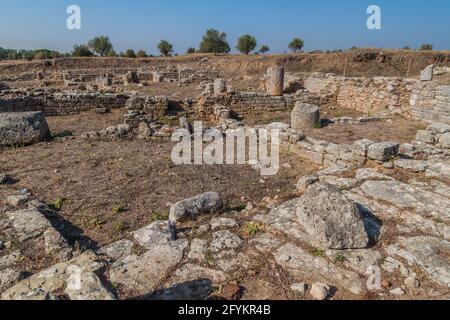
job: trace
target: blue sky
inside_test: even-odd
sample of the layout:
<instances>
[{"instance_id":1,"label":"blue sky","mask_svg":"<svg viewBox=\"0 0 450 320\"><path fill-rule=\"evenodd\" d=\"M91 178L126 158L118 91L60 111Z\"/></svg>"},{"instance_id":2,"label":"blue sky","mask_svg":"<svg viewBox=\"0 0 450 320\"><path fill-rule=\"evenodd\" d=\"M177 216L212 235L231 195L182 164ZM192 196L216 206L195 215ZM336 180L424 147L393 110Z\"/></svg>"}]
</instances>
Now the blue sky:
<instances>
[{"instance_id":1,"label":"blue sky","mask_svg":"<svg viewBox=\"0 0 450 320\"><path fill-rule=\"evenodd\" d=\"M274 53L286 51L288 42L295 37L302 37L305 41L304 50L327 49L345 49L353 46L362 47L418 47L424 43L432 43L436 49L450 49L450 1L445 0L293 0L87 0L0 0L0 47L20 49L47 48L62 51L70 51L74 44L84 43L96 35L109 35L117 51L123 51L129 48L137 50L143 49L150 53L157 53L156 44L162 39L166 39L173 43L175 52L184 53L189 46L197 47L205 30L212 27L227 33L230 44L234 48L238 37L246 32L253 35L258 39L258 45L268 44ZM82 30L70 31L66 29L66 8L72 4L80 5L82 12ZM380 5L382 12L382 30L368 30L366 26L367 7L372 4Z\"/></svg>"}]
</instances>

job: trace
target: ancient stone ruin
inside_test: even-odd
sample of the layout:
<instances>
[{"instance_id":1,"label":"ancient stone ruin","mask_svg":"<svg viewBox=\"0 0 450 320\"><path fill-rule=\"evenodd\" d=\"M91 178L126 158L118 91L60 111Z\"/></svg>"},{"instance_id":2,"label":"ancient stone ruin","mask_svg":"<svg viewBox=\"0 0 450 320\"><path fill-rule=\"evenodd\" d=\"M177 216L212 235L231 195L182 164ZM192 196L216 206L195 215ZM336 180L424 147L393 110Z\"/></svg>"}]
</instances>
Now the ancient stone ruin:
<instances>
[{"instance_id":1,"label":"ancient stone ruin","mask_svg":"<svg viewBox=\"0 0 450 320\"><path fill-rule=\"evenodd\" d=\"M430 66L410 77L346 77L333 73L299 72L297 64L265 61L231 70L235 56L196 56L190 59L157 60L145 66L128 65L120 59L76 69L70 60L48 68L29 64L0 69L0 294L3 300L86 300L143 299L163 300L196 299L366 299L449 299L450 269L450 85L446 82L444 66ZM279 143L271 139L271 151L280 150L278 174L264 177L262 156L252 163L229 165L203 163L210 146L239 132L260 132L265 129L279 132ZM199 138L201 142L190 147L207 151L200 159L192 155L192 166L172 162L178 137ZM259 134L256 143L265 139Z\"/></svg>"}]
</instances>

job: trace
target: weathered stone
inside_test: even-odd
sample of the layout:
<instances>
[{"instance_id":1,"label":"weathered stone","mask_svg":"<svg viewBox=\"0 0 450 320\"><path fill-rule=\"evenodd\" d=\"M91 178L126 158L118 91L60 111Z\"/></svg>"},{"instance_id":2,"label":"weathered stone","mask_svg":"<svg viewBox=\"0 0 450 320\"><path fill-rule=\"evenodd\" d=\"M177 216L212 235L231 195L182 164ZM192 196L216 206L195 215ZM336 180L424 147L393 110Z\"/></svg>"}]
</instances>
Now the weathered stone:
<instances>
[{"instance_id":1,"label":"weathered stone","mask_svg":"<svg viewBox=\"0 0 450 320\"><path fill-rule=\"evenodd\" d=\"M50 223L38 210L34 209L28 209L30 210L25 210L7 213L6 215L15 231L16 231L22 241L43 234L46 229L52 228Z\"/></svg>"},{"instance_id":2,"label":"weathered stone","mask_svg":"<svg viewBox=\"0 0 450 320\"><path fill-rule=\"evenodd\" d=\"M109 245L104 247L97 251L98 254L106 256L109 260L115 261L120 259L131 254L133 246L133 242L129 240L120 240L118 241L113 243Z\"/></svg>"},{"instance_id":3,"label":"weathered stone","mask_svg":"<svg viewBox=\"0 0 450 320\"><path fill-rule=\"evenodd\" d=\"M308 287L309 286L305 283L296 283L290 286L291 290L296 293L302 295L306 294Z\"/></svg>"},{"instance_id":4,"label":"weathered stone","mask_svg":"<svg viewBox=\"0 0 450 320\"><path fill-rule=\"evenodd\" d=\"M25 194L16 194L5 197L8 204L14 207L17 207L24 204L29 200L30 196L31 195Z\"/></svg>"},{"instance_id":5,"label":"weathered stone","mask_svg":"<svg viewBox=\"0 0 450 320\"><path fill-rule=\"evenodd\" d=\"M304 176L298 181L297 186L297 190L302 193L305 192L308 187L313 184L319 182L319 178L317 176L311 175L306 175L308 176Z\"/></svg>"},{"instance_id":6,"label":"weathered stone","mask_svg":"<svg viewBox=\"0 0 450 320\"><path fill-rule=\"evenodd\" d=\"M450 132L450 126L449 124L439 123L432 123L431 125L427 127L427 131L431 131L435 133L442 134L444 134Z\"/></svg>"},{"instance_id":7,"label":"weathered stone","mask_svg":"<svg viewBox=\"0 0 450 320\"><path fill-rule=\"evenodd\" d=\"M425 172L428 167L429 167L429 163L425 161L415 160L404 159L401 159L394 161L394 166L402 169L416 173Z\"/></svg>"},{"instance_id":8,"label":"weathered stone","mask_svg":"<svg viewBox=\"0 0 450 320\"><path fill-rule=\"evenodd\" d=\"M446 179L450 179L450 162L441 162L443 163L438 163L430 166L426 172L426 176L432 178Z\"/></svg>"},{"instance_id":9,"label":"weathered stone","mask_svg":"<svg viewBox=\"0 0 450 320\"><path fill-rule=\"evenodd\" d=\"M223 203L221 198L219 194L214 192L209 192L195 197L183 200L173 205L170 210L170 221L175 222L183 222L183 221L196 219L197 216L211 212L220 212L223 208Z\"/></svg>"},{"instance_id":10,"label":"weathered stone","mask_svg":"<svg viewBox=\"0 0 450 320\"><path fill-rule=\"evenodd\" d=\"M319 107L309 104L298 102L293 110L291 114L291 125L293 130L300 130L315 128L320 124L320 111Z\"/></svg>"},{"instance_id":11,"label":"weathered stone","mask_svg":"<svg viewBox=\"0 0 450 320\"><path fill-rule=\"evenodd\" d=\"M429 81L433 80L433 75L434 65L430 65L425 68L425 69L421 71L420 80L423 81Z\"/></svg>"},{"instance_id":12,"label":"weathered stone","mask_svg":"<svg viewBox=\"0 0 450 320\"><path fill-rule=\"evenodd\" d=\"M161 281L167 277L174 267L178 265L181 261L188 244L188 240L178 240L167 243L154 246L151 250L141 256L131 255L117 261L111 266L110 275L111 282L115 284L121 284L128 287L133 288L133 292L140 295L147 295L152 293L159 286Z\"/></svg>"},{"instance_id":13,"label":"weathered stone","mask_svg":"<svg viewBox=\"0 0 450 320\"><path fill-rule=\"evenodd\" d=\"M214 93L215 95L219 95L227 92L227 87L225 79L221 78L219 78L214 80Z\"/></svg>"},{"instance_id":14,"label":"weathered stone","mask_svg":"<svg viewBox=\"0 0 450 320\"><path fill-rule=\"evenodd\" d=\"M365 230L364 222L360 213L354 202L349 199L336 188L327 184L317 183L309 187L301 199L300 205L297 209L297 216L300 223L308 233L314 236L324 246L331 249L351 249L366 248L369 242L369 238Z\"/></svg>"},{"instance_id":15,"label":"weathered stone","mask_svg":"<svg viewBox=\"0 0 450 320\"><path fill-rule=\"evenodd\" d=\"M116 300L115 296L104 286L99 278L95 273L91 272L83 272L76 266L69 266L66 271L69 276L66 281L66 287L64 293L72 300L90 301L89 300L95 301Z\"/></svg>"},{"instance_id":16,"label":"weathered stone","mask_svg":"<svg viewBox=\"0 0 450 320\"><path fill-rule=\"evenodd\" d=\"M290 125L282 122L274 122L269 124L265 127L269 130L276 130L285 131L289 129L290 127Z\"/></svg>"},{"instance_id":17,"label":"weathered stone","mask_svg":"<svg viewBox=\"0 0 450 320\"><path fill-rule=\"evenodd\" d=\"M400 238L397 244L389 246L386 250L388 254L401 257L407 261L410 265L419 267L432 279L439 284L450 287L450 262L448 259L448 255L450 252L450 242L433 237L421 236L417 237L405 238Z\"/></svg>"},{"instance_id":18,"label":"weathered stone","mask_svg":"<svg viewBox=\"0 0 450 320\"><path fill-rule=\"evenodd\" d=\"M166 244L171 241L175 240L175 231L173 225L168 221L157 221L153 223L132 233L137 243L147 249L151 249L158 245L162 244Z\"/></svg>"},{"instance_id":19,"label":"weathered stone","mask_svg":"<svg viewBox=\"0 0 450 320\"><path fill-rule=\"evenodd\" d=\"M200 262L202 262L206 261L206 256L209 250L208 245L208 241L201 239L196 238L192 240L190 250L188 257L191 260L196 260Z\"/></svg>"},{"instance_id":20,"label":"weathered stone","mask_svg":"<svg viewBox=\"0 0 450 320\"><path fill-rule=\"evenodd\" d=\"M380 143L375 143L369 146L368 152L368 156L370 159L379 161L384 162L396 156L397 156L399 149L399 144L394 142L382 142Z\"/></svg>"},{"instance_id":21,"label":"weathered stone","mask_svg":"<svg viewBox=\"0 0 450 320\"><path fill-rule=\"evenodd\" d=\"M380 201L384 201L404 210L414 210L418 213L428 215L431 213L436 217L445 221L450 221L450 199L441 196L414 186L402 183L398 181L393 180L391 181L367 181L360 187L365 196Z\"/></svg>"},{"instance_id":22,"label":"weathered stone","mask_svg":"<svg viewBox=\"0 0 450 320\"><path fill-rule=\"evenodd\" d=\"M229 231L225 230L226 231L219 231L214 233L213 235L213 239L210 245L210 251L216 253L225 250L234 249L238 248L243 244L243 240Z\"/></svg>"},{"instance_id":23,"label":"weathered stone","mask_svg":"<svg viewBox=\"0 0 450 320\"><path fill-rule=\"evenodd\" d=\"M250 244L254 245L257 250L261 252L266 252L270 253L277 249L278 248L283 244L283 242L271 234L269 233L264 233L249 241Z\"/></svg>"},{"instance_id":24,"label":"weathered stone","mask_svg":"<svg viewBox=\"0 0 450 320\"><path fill-rule=\"evenodd\" d=\"M66 261L72 258L72 250L67 241L57 230L53 228L48 228L44 233L44 241L45 253L48 255L53 255L58 257L62 261Z\"/></svg>"},{"instance_id":25,"label":"weathered stone","mask_svg":"<svg viewBox=\"0 0 450 320\"><path fill-rule=\"evenodd\" d=\"M392 178L386 175L380 173L370 168L364 168L362 169L358 169L356 173L356 179L361 181L364 180L393 180Z\"/></svg>"},{"instance_id":26,"label":"weathered stone","mask_svg":"<svg viewBox=\"0 0 450 320\"><path fill-rule=\"evenodd\" d=\"M405 295L406 292L401 288L395 288L397 289L390 290L390 293L393 295L400 296Z\"/></svg>"},{"instance_id":27,"label":"weathered stone","mask_svg":"<svg viewBox=\"0 0 450 320\"><path fill-rule=\"evenodd\" d=\"M322 283L313 283L310 292L310 294L314 299L319 300L325 300L330 297L331 292L331 288L329 285Z\"/></svg>"},{"instance_id":28,"label":"weathered stone","mask_svg":"<svg viewBox=\"0 0 450 320\"><path fill-rule=\"evenodd\" d=\"M296 280L310 279L312 281L326 281L341 286L355 294L360 294L364 293L364 283L360 276L357 273L343 269L332 264L326 259L321 257L315 257L308 253L303 249L291 243L289 243L276 250L273 254L277 263L291 275Z\"/></svg>"},{"instance_id":29,"label":"weathered stone","mask_svg":"<svg viewBox=\"0 0 450 320\"><path fill-rule=\"evenodd\" d=\"M416 138L415 138L417 141L429 144L433 144L436 142L435 138L435 134L433 131L419 130L416 135Z\"/></svg>"},{"instance_id":30,"label":"weathered stone","mask_svg":"<svg viewBox=\"0 0 450 320\"><path fill-rule=\"evenodd\" d=\"M41 112L26 112L20 113L0 112L0 145L4 145L8 146L15 145L25 145L40 142L50 137L50 133L44 114Z\"/></svg>"},{"instance_id":31,"label":"weathered stone","mask_svg":"<svg viewBox=\"0 0 450 320\"><path fill-rule=\"evenodd\" d=\"M14 285L16 283L23 279L23 273L19 271L11 268L7 268L5 269L0 269L0 293Z\"/></svg>"},{"instance_id":32,"label":"weathered stone","mask_svg":"<svg viewBox=\"0 0 450 320\"><path fill-rule=\"evenodd\" d=\"M228 218L213 218L211 221L211 230L216 231L214 230L225 229L230 229L235 228L239 226L237 222L235 220Z\"/></svg>"},{"instance_id":33,"label":"weathered stone","mask_svg":"<svg viewBox=\"0 0 450 320\"><path fill-rule=\"evenodd\" d=\"M53 266L26 279L21 281L12 287L3 292L1 296L2 300L24 300L49 299L49 296L53 296L65 288L67 279L69 278L70 274L66 272L69 266L72 266L72 270L76 266L78 271L83 272L97 272L104 267L93 252L88 251L66 263L60 263Z\"/></svg>"},{"instance_id":34,"label":"weathered stone","mask_svg":"<svg viewBox=\"0 0 450 320\"><path fill-rule=\"evenodd\" d=\"M439 139L439 144L444 148L450 149L450 132L442 135Z\"/></svg>"},{"instance_id":35,"label":"weathered stone","mask_svg":"<svg viewBox=\"0 0 450 320\"><path fill-rule=\"evenodd\" d=\"M372 141L367 139L362 139L364 140L359 140L354 142L352 148L352 150L353 154L364 157L367 157L367 155L370 145L374 144L373 143Z\"/></svg>"},{"instance_id":36,"label":"weathered stone","mask_svg":"<svg viewBox=\"0 0 450 320\"><path fill-rule=\"evenodd\" d=\"M282 96L284 92L284 68L282 67L271 67L267 69L267 93L272 96Z\"/></svg>"}]
</instances>

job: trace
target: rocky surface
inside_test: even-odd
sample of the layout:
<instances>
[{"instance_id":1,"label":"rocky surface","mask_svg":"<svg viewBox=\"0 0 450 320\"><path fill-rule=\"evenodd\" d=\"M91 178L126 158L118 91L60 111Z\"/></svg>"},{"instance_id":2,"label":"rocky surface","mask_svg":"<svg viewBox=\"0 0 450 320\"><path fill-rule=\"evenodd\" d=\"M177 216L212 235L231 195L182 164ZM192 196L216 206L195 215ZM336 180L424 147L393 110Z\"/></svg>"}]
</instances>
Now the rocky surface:
<instances>
[{"instance_id":1,"label":"rocky surface","mask_svg":"<svg viewBox=\"0 0 450 320\"><path fill-rule=\"evenodd\" d=\"M23 145L35 143L42 141L50 137L50 133L44 114L41 112L32 112L12 113L0 112L0 145L12 146L15 145Z\"/></svg>"}]
</instances>

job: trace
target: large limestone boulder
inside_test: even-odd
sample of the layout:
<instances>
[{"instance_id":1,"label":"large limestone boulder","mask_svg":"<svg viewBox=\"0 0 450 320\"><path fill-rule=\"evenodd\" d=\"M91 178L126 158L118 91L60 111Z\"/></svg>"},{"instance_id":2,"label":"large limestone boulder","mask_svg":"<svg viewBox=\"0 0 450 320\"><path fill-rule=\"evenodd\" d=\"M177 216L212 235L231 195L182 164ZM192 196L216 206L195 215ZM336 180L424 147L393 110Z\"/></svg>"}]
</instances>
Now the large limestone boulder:
<instances>
[{"instance_id":1,"label":"large limestone boulder","mask_svg":"<svg viewBox=\"0 0 450 320\"><path fill-rule=\"evenodd\" d=\"M317 127L320 123L320 111L319 107L313 105L300 102L297 102L295 107L292 112L291 117L291 123L292 129L299 131L305 129L311 129Z\"/></svg>"},{"instance_id":2,"label":"large limestone boulder","mask_svg":"<svg viewBox=\"0 0 450 320\"><path fill-rule=\"evenodd\" d=\"M44 114L40 112L6 113L0 113L0 145L6 146L28 144L36 143L46 139L50 136L50 132Z\"/></svg>"},{"instance_id":3,"label":"large limestone boulder","mask_svg":"<svg viewBox=\"0 0 450 320\"><path fill-rule=\"evenodd\" d=\"M317 183L310 186L302 197L297 209L297 217L300 223L308 233L314 236L318 242L327 248L332 249L354 249L367 248L369 241L369 237L366 231L362 216L355 203L349 199L338 189L330 185L322 183Z\"/></svg>"}]
</instances>

